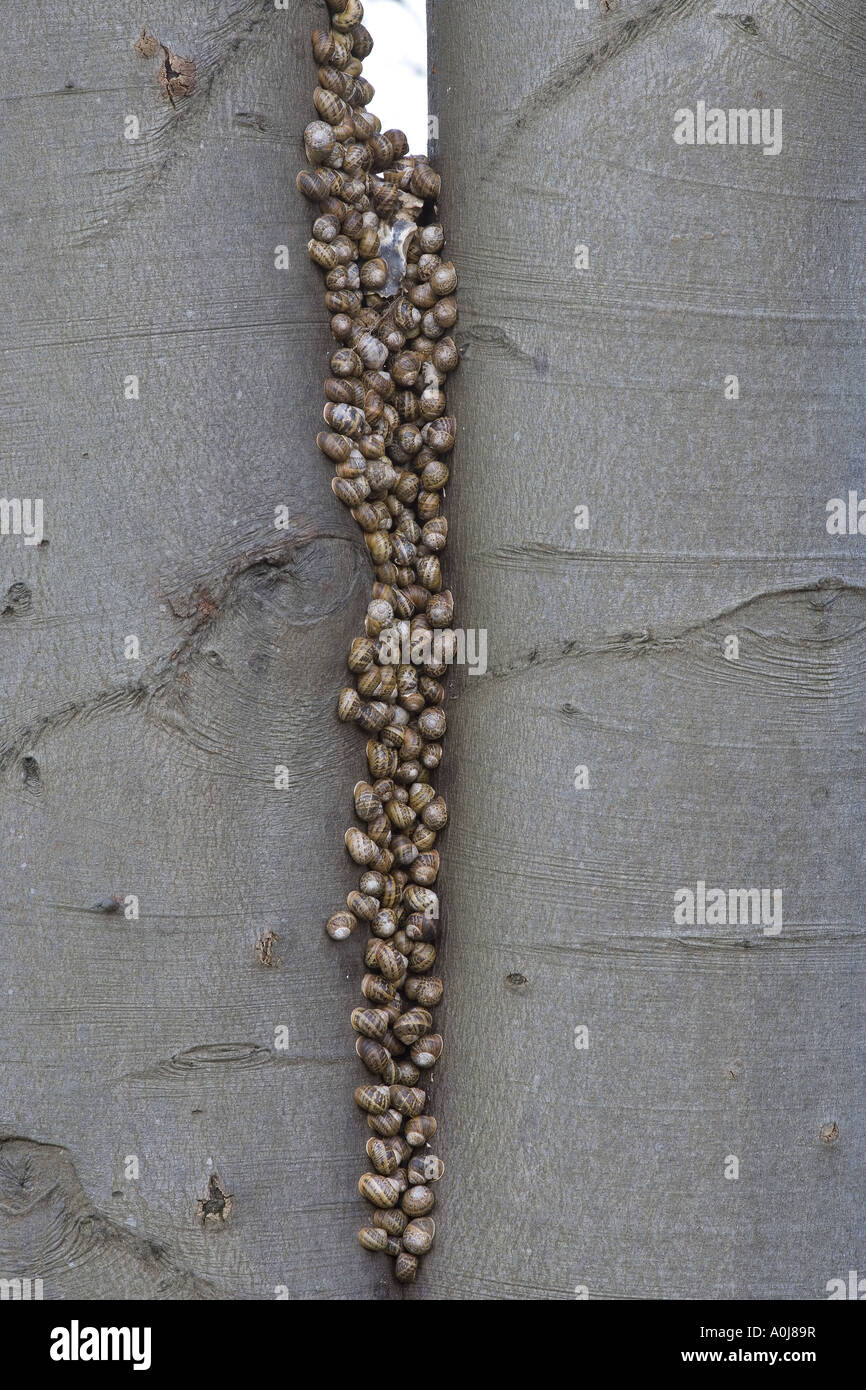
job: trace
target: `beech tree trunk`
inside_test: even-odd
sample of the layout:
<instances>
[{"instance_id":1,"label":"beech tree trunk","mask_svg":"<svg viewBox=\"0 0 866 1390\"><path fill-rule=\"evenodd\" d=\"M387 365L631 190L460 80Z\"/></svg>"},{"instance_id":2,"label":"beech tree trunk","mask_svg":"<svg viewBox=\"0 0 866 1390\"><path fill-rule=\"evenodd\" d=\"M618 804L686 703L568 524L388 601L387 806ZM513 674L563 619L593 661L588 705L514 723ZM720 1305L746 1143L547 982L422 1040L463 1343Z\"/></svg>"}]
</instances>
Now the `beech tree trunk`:
<instances>
[{"instance_id":1,"label":"beech tree trunk","mask_svg":"<svg viewBox=\"0 0 866 1390\"><path fill-rule=\"evenodd\" d=\"M433 113L439 116L444 221L459 271L463 361L451 397L461 427L447 509L458 623L488 630L489 674L462 676L450 717L446 790L451 816L442 887L447 916L445 1053L437 1086L445 1162L435 1250L415 1297L826 1299L828 1281L864 1267L863 918L864 537L828 535L826 502L864 484L856 440L862 364L858 349L858 196L864 169L862 123L855 117L863 71L864 9L833 0L726 7L700 0L543 5L431 2ZM782 108L782 151L675 144L675 112L701 101L723 108ZM675 924L676 890L780 888L783 926ZM739 377L739 399L725 399L728 376ZM738 660L725 659L727 637L738 638Z\"/></svg>"},{"instance_id":2,"label":"beech tree trunk","mask_svg":"<svg viewBox=\"0 0 866 1390\"><path fill-rule=\"evenodd\" d=\"M431 114L438 116L448 246L460 272L462 366L448 390L461 427L448 496L448 570L461 626L488 631L488 673L454 673L442 786L452 818L443 842L445 1054L433 1086L446 1174L437 1194L437 1243L410 1291L356 1244L365 1127L351 1100L361 1076L347 1024L362 971L358 940L335 947L321 929L356 877L341 848L364 740L333 717L348 644L361 626L371 573L353 521L333 497L314 443L330 344L320 280L305 256L310 211L293 186L315 77L308 40L325 7L303 0L280 12L267 0L155 0L151 6L39 0L8 8L2 102L2 498L44 505L41 545L33 506L9 507L0 546L0 984L0 1277L43 1278L45 1298L826 1298L828 1281L866 1267L858 1179L863 1167L863 873L860 850L866 613L861 535L828 535L826 503L858 487L857 192L862 181L863 10L835 0L775 0L729 15L709 0L633 0L602 6L430 3ZM675 144L674 112L698 103L783 110L782 151ZM677 893L780 890L783 924L675 922ZM197 1207L215 1173L232 1202L229 1220L202 1224ZM132 51L145 19L148 33L196 69L171 64ZM255 945L270 932L279 966L262 965Z\"/></svg>"},{"instance_id":3,"label":"beech tree trunk","mask_svg":"<svg viewBox=\"0 0 866 1390\"><path fill-rule=\"evenodd\" d=\"M330 339L320 277L308 261L309 209L294 187L315 78L309 37L324 8L308 2L279 13L269 0L159 0L147 7L81 0L61 8L47 1L8 7L3 102L3 497L44 500L44 544L0 536L2 930L0 936L3 1071L0 1103L0 1276L42 1277L45 1298L88 1297L370 1297L389 1272L357 1246L360 1134L348 1016L357 994L357 961L328 942L322 925L355 881L341 845L364 743L333 716L347 648L363 617L369 563L315 448ZM164 55L145 60L132 50L146 18L149 34L196 65L194 91L171 104L157 78ZM213 1172L234 1201L229 1222L203 1226L195 1213ZM273 931L280 968L262 967L254 944ZM288 529L276 529L276 507L287 507ZM279 246L288 247L289 269L276 269Z\"/></svg>"}]
</instances>

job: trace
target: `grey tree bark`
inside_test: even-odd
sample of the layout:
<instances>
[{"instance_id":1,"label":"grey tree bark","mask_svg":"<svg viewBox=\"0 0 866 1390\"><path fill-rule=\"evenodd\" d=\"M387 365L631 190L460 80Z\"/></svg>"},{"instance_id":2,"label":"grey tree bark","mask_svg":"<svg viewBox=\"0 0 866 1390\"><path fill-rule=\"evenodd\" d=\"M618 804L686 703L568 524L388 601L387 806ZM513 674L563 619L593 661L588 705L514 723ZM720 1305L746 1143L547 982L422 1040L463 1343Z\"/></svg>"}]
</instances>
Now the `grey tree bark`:
<instances>
[{"instance_id":1,"label":"grey tree bark","mask_svg":"<svg viewBox=\"0 0 866 1390\"><path fill-rule=\"evenodd\" d=\"M862 537L827 535L824 502L857 487L856 195L864 150L854 106L863 65L864 11L836 0L771 0L734 16L703 0L534 7L431 3L432 60L449 248L460 270L463 361L451 398L462 427L448 500L450 573L462 626L488 630L490 672L453 680L443 789L452 815L443 846L445 1053L434 1088L445 1162L434 1249L410 1298L824 1298L827 1280L865 1266L856 1179L863 1166L862 875L857 849L866 651ZM266 0L158 0L146 8L77 0L65 6L9 6L3 100L3 497L44 500L44 543L0 536L0 834L8 848L0 893L0 1276L43 1277L46 1297L392 1298L387 1266L356 1246L363 1127L350 1098L360 1077L347 1027L361 971L359 950L329 944L321 926L354 881L339 846L363 749L332 711L348 640L358 632L370 575L351 520L333 498L314 445L329 337L320 284L303 256L310 216L293 186L313 77L308 33L324 12L305 0L280 13ZM677 147L672 113L699 100L784 110L784 150ZM675 925L674 893L695 884L782 889L784 927ZM196 62L195 89L172 105L134 43L143 22L169 50ZM234 1200L229 1222L202 1225L195 1210L214 1171ZM254 944L271 930L282 966L263 967Z\"/></svg>"},{"instance_id":2,"label":"grey tree bark","mask_svg":"<svg viewBox=\"0 0 866 1390\"><path fill-rule=\"evenodd\" d=\"M858 225L864 137L855 113L864 66L864 7L833 0L768 0L728 12L711 0L633 0L587 5L431 1L433 112L439 116L444 216L459 271L464 358L451 402L462 425L447 509L459 622L489 631L489 674L462 676L449 724L450 826L442 892L448 909L446 1054L438 1084L446 1161L436 1247L420 1297L823 1299L828 1280L863 1268L863 871L861 862L864 638L863 536L828 536L824 503L864 484L854 441L860 395ZM782 108L782 151L675 144L674 112L702 101L724 108ZM782 889L782 934L749 925L675 925L674 893L701 880L709 887ZM575 507L589 507L589 529L575 530ZM739 638L739 660L724 657L727 636ZM728 375L739 376L739 400L724 395Z\"/></svg>"},{"instance_id":3,"label":"grey tree bark","mask_svg":"<svg viewBox=\"0 0 866 1390\"><path fill-rule=\"evenodd\" d=\"M44 543L30 546L15 532L0 537L2 728L0 959L3 1069L0 1098L0 1277L42 1277L45 1297L333 1297L370 1296L388 1274L356 1245L359 1136L347 1021L357 984L321 928L354 881L340 843L364 747L332 716L345 653L363 614L367 573L352 521L333 498L315 444L330 337L319 281L305 254L309 214L294 185L315 77L308 38L322 12L310 2L279 13L269 0L156 0L150 5L44 1L4 7L8 52L3 81L3 457L0 497L44 500ZM196 62L195 90L171 104L157 78L164 55L145 60L132 50L143 25L172 52ZM234 1201L229 1223L202 1226L195 1211L214 1171ZM282 967L262 967L254 943L272 930ZM289 247L289 270L275 268L277 247ZM127 638L138 638L139 660L125 658ZM278 767L288 768L288 790L275 788ZM278 506L287 508L288 528L274 526Z\"/></svg>"}]
</instances>

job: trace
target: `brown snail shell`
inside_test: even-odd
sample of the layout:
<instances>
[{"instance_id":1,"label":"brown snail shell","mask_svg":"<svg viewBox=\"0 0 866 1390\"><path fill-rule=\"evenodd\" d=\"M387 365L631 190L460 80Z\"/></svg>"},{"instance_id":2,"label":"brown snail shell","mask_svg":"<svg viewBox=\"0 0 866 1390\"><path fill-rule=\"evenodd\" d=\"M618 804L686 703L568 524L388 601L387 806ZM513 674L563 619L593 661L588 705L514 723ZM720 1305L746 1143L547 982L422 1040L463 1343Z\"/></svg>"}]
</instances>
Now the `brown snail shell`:
<instances>
[{"instance_id":1,"label":"brown snail shell","mask_svg":"<svg viewBox=\"0 0 866 1390\"><path fill-rule=\"evenodd\" d=\"M373 974L366 974L362 981L362 992L367 999L376 1004L386 1004L393 1001L396 991L395 986L381 978L381 976Z\"/></svg>"},{"instance_id":2,"label":"brown snail shell","mask_svg":"<svg viewBox=\"0 0 866 1390\"><path fill-rule=\"evenodd\" d=\"M356 1042L356 1053L367 1069L375 1075L382 1076L383 1080L391 1084L389 1078L393 1077L395 1068L393 1060L385 1047L376 1041L360 1035Z\"/></svg>"},{"instance_id":3,"label":"brown snail shell","mask_svg":"<svg viewBox=\"0 0 866 1390\"><path fill-rule=\"evenodd\" d=\"M344 940L356 929L358 918L350 911L341 911L332 915L326 925L326 931L333 940Z\"/></svg>"},{"instance_id":4,"label":"brown snail shell","mask_svg":"<svg viewBox=\"0 0 866 1390\"><path fill-rule=\"evenodd\" d=\"M390 1235L400 1236L406 1228L408 1221L406 1214L397 1207L387 1209L379 1209L375 1211L372 1218L374 1227L382 1230Z\"/></svg>"},{"instance_id":5,"label":"brown snail shell","mask_svg":"<svg viewBox=\"0 0 866 1390\"><path fill-rule=\"evenodd\" d=\"M369 1114L367 1120L368 1125L376 1134L386 1138L393 1138L398 1135L402 1126L404 1117L395 1109L391 1108L383 1114L377 1115Z\"/></svg>"},{"instance_id":6,"label":"brown snail shell","mask_svg":"<svg viewBox=\"0 0 866 1390\"><path fill-rule=\"evenodd\" d=\"M434 1154L419 1154L413 1156L410 1160L407 1167L407 1177L410 1185L423 1185L440 1180L444 1172L444 1162Z\"/></svg>"},{"instance_id":7,"label":"brown snail shell","mask_svg":"<svg viewBox=\"0 0 866 1390\"><path fill-rule=\"evenodd\" d=\"M356 1088L354 1095L357 1106L368 1114L385 1114L390 1107L390 1091L388 1086L366 1084Z\"/></svg>"},{"instance_id":8,"label":"brown snail shell","mask_svg":"<svg viewBox=\"0 0 866 1390\"><path fill-rule=\"evenodd\" d=\"M370 895L352 889L347 896L347 906L352 913L363 920L372 921L375 917L379 909L379 903L378 899Z\"/></svg>"},{"instance_id":9,"label":"brown snail shell","mask_svg":"<svg viewBox=\"0 0 866 1390\"><path fill-rule=\"evenodd\" d=\"M365 1037L378 1041L382 1041L388 1031L388 1015L381 1010L364 1008L357 1008L352 1011L350 1022L353 1030ZM416 1058L416 1065L422 1065Z\"/></svg>"},{"instance_id":10,"label":"brown snail shell","mask_svg":"<svg viewBox=\"0 0 866 1390\"><path fill-rule=\"evenodd\" d=\"M416 1117L422 1113L426 1100L426 1093L423 1089L408 1087L400 1085L392 1085L390 1091L390 1098L392 1107L398 1110L402 1114L411 1118Z\"/></svg>"},{"instance_id":11,"label":"brown snail shell","mask_svg":"<svg viewBox=\"0 0 866 1390\"><path fill-rule=\"evenodd\" d=\"M442 183L439 176L427 163L422 163L415 168L411 176L410 187L413 194L422 199L438 199Z\"/></svg>"},{"instance_id":12,"label":"brown snail shell","mask_svg":"<svg viewBox=\"0 0 866 1390\"><path fill-rule=\"evenodd\" d=\"M410 1087L414 1087L420 1078L420 1070L410 1061L402 1059L396 1062L395 1075L395 1084L402 1084Z\"/></svg>"},{"instance_id":13,"label":"brown snail shell","mask_svg":"<svg viewBox=\"0 0 866 1390\"><path fill-rule=\"evenodd\" d=\"M412 1255L419 1256L428 1252L432 1246L435 1236L435 1223L432 1217L419 1217L408 1223L402 1234L402 1242L405 1250Z\"/></svg>"},{"instance_id":14,"label":"brown snail shell","mask_svg":"<svg viewBox=\"0 0 866 1390\"><path fill-rule=\"evenodd\" d=\"M393 1031L400 1040L407 1045L411 1044L428 1033L432 1025L433 1017L431 1013L422 1007L418 1007L409 1010L399 1018L393 1027Z\"/></svg>"},{"instance_id":15,"label":"brown snail shell","mask_svg":"<svg viewBox=\"0 0 866 1390\"><path fill-rule=\"evenodd\" d=\"M383 1176L377 1173L366 1173L359 1179L358 1186L359 1192L376 1207L383 1208L390 1208L396 1205L400 1197L400 1189L397 1183L391 1178ZM409 1189L405 1195L408 1196L413 1189Z\"/></svg>"},{"instance_id":16,"label":"brown snail shell","mask_svg":"<svg viewBox=\"0 0 866 1390\"><path fill-rule=\"evenodd\" d=\"M392 1176L399 1165L399 1155L390 1145L388 1141L377 1137L371 1137L365 1147L366 1153L377 1172L384 1176Z\"/></svg>"},{"instance_id":17,"label":"brown snail shell","mask_svg":"<svg viewBox=\"0 0 866 1390\"><path fill-rule=\"evenodd\" d=\"M403 987L407 998L428 1007L434 1007L440 1003L443 996L443 984L440 978L432 976L425 978L415 975L409 975Z\"/></svg>"},{"instance_id":18,"label":"brown snail shell","mask_svg":"<svg viewBox=\"0 0 866 1390\"><path fill-rule=\"evenodd\" d=\"M368 1226L359 1229L358 1238L363 1248L370 1251L383 1251L387 1249L389 1237L387 1232L379 1228Z\"/></svg>"},{"instance_id":19,"label":"brown snail shell","mask_svg":"<svg viewBox=\"0 0 866 1390\"><path fill-rule=\"evenodd\" d=\"M410 1186L402 1195L401 1206L404 1212L411 1218L427 1215L433 1208L435 1204L435 1195L429 1186L423 1185ZM391 1203L381 1202L376 1205L391 1205Z\"/></svg>"},{"instance_id":20,"label":"brown snail shell","mask_svg":"<svg viewBox=\"0 0 866 1390\"><path fill-rule=\"evenodd\" d=\"M378 857L378 847L370 837L355 827L352 827L345 832L345 845L352 859L359 864L369 864Z\"/></svg>"},{"instance_id":21,"label":"brown snail shell","mask_svg":"<svg viewBox=\"0 0 866 1390\"><path fill-rule=\"evenodd\" d=\"M413 1043L410 1049L410 1055L414 1064L422 1069L430 1068L438 1061L442 1053L443 1041L440 1034L428 1034Z\"/></svg>"},{"instance_id":22,"label":"brown snail shell","mask_svg":"<svg viewBox=\"0 0 866 1390\"><path fill-rule=\"evenodd\" d=\"M395 1278L402 1283L413 1283L417 1275L419 1264L417 1257L406 1251L402 1251L396 1256L395 1265Z\"/></svg>"},{"instance_id":23,"label":"brown snail shell","mask_svg":"<svg viewBox=\"0 0 866 1390\"><path fill-rule=\"evenodd\" d=\"M437 1128L437 1122L434 1116L427 1114L421 1114L408 1120L405 1127L405 1136L408 1143L414 1147L428 1142L435 1135Z\"/></svg>"}]
</instances>

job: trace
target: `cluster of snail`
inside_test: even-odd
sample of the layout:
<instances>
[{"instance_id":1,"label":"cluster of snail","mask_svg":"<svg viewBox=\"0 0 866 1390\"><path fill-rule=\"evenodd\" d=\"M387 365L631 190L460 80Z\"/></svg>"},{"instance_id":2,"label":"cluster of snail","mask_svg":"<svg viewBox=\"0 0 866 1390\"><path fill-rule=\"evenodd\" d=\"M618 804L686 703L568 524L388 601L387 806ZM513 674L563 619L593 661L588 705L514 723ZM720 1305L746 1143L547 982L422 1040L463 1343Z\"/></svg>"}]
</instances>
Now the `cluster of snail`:
<instances>
[{"instance_id":1,"label":"cluster of snail","mask_svg":"<svg viewBox=\"0 0 866 1390\"><path fill-rule=\"evenodd\" d=\"M374 91L362 75L362 61L373 49L359 0L328 0L332 27L312 34L319 81L313 98L319 117L303 132L308 168L298 175L298 189L318 207L308 254L326 273L326 303L337 348L331 357L319 450L336 466L331 488L362 529L375 577L363 635L352 641L347 664L356 682L340 691L337 713L366 732L368 777L353 788L357 822L344 835L348 853L361 869L358 887L326 925L332 939L347 939L361 920L369 933L364 952L363 1004L351 1014L358 1056L375 1081L358 1087L354 1096L372 1132L365 1149L372 1168L358 1183L374 1211L358 1235L362 1247L392 1255L397 1280L411 1283L435 1236L433 1187L444 1166L428 1147L438 1123L426 1110L427 1090L417 1084L442 1055L442 1037L434 1030L433 1009L442 999L442 981L433 974L440 903L433 887L441 864L435 841L447 821L447 806L430 781L441 761L446 723L444 678L456 651L453 596L444 587L439 557L448 539L441 503L457 421L446 413L445 379L458 363L458 348L448 332L457 321L456 271L441 255L445 236L434 215L440 180L425 156L410 156L404 132L388 130L366 109Z\"/></svg>"}]
</instances>

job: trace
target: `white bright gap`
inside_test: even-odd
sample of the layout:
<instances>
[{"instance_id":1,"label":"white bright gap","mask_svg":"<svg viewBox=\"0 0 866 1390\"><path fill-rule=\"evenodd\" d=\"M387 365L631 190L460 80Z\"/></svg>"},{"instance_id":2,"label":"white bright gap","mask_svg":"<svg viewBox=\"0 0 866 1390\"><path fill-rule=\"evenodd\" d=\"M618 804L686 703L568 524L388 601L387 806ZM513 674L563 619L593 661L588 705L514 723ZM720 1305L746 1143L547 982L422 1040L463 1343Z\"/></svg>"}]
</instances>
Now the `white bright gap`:
<instances>
[{"instance_id":1,"label":"white bright gap","mask_svg":"<svg viewBox=\"0 0 866 1390\"><path fill-rule=\"evenodd\" d=\"M376 90L369 109L381 119L383 131L395 127L404 130L408 138L411 153L427 153L427 45L425 0L365 0L363 22L374 40L373 52L364 61L364 74Z\"/></svg>"}]
</instances>

